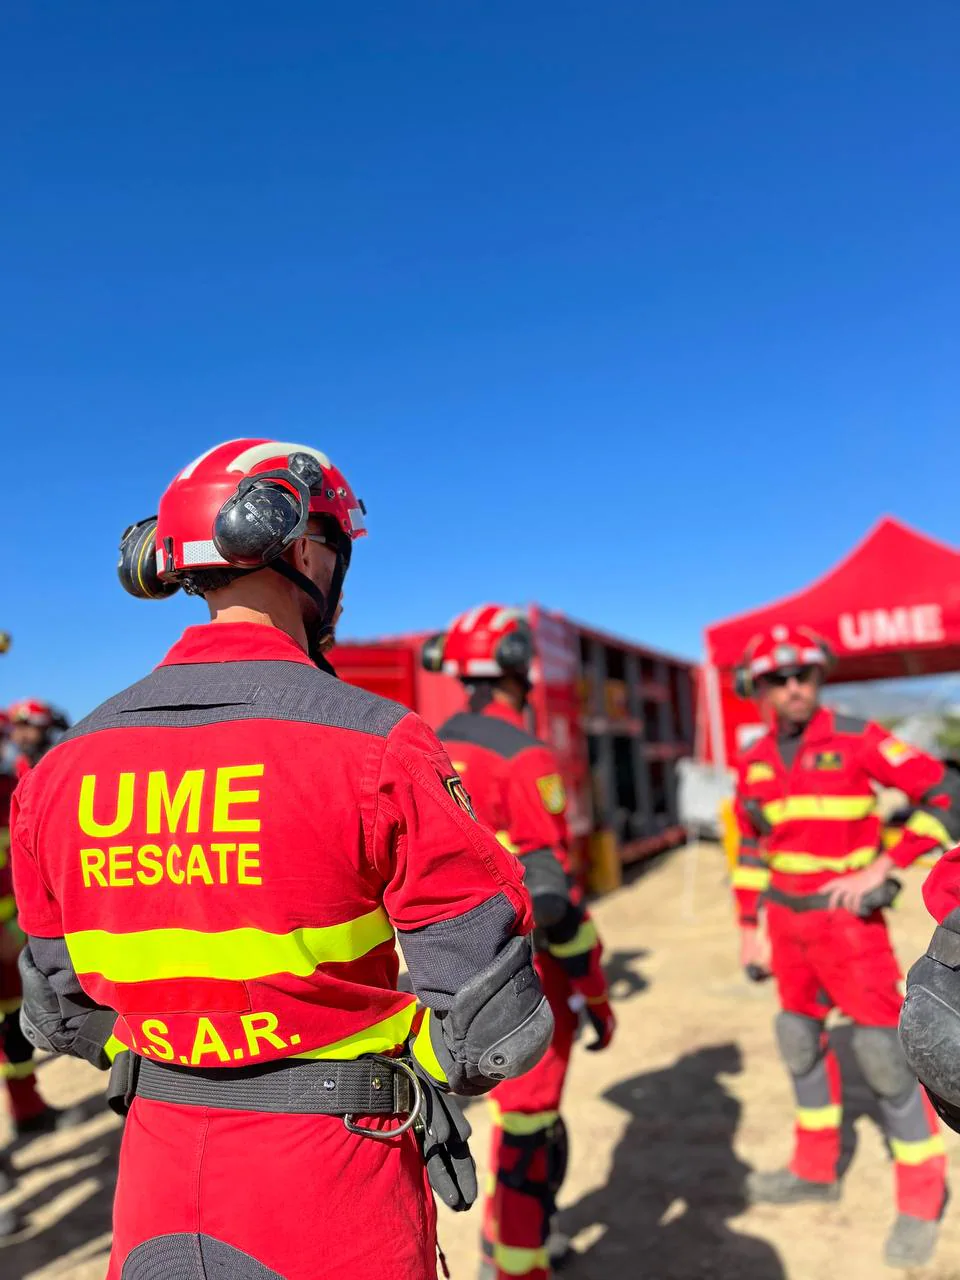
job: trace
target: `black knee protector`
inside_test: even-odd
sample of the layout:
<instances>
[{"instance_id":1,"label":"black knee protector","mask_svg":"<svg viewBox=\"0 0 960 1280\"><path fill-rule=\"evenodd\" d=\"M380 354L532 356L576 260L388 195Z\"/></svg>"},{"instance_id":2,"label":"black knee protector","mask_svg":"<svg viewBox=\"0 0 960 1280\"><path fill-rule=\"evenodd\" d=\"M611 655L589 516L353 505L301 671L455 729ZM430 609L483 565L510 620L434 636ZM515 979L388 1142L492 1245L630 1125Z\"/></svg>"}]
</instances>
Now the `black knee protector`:
<instances>
[{"instance_id":1,"label":"black knee protector","mask_svg":"<svg viewBox=\"0 0 960 1280\"><path fill-rule=\"evenodd\" d=\"M851 1047L867 1085L880 1099L897 1104L904 1103L916 1088L916 1079L906 1059L895 1028L866 1026L857 1024L852 1031Z\"/></svg>"},{"instance_id":2,"label":"black knee protector","mask_svg":"<svg viewBox=\"0 0 960 1280\"><path fill-rule=\"evenodd\" d=\"M461 988L447 1012L435 1012L430 1020L431 1045L452 1092L471 1095L486 1092L498 1082L524 1074L540 1060L552 1040L554 1019L533 967L532 947L529 938L512 938L494 961Z\"/></svg>"},{"instance_id":3,"label":"black knee protector","mask_svg":"<svg viewBox=\"0 0 960 1280\"><path fill-rule=\"evenodd\" d=\"M900 1020L900 1040L909 1066L927 1090L935 1107L949 1126L960 1133L960 909L955 909L935 931L926 954L915 963L908 973L905 1001Z\"/></svg>"},{"instance_id":4,"label":"black knee protector","mask_svg":"<svg viewBox=\"0 0 960 1280\"><path fill-rule=\"evenodd\" d=\"M792 1076L806 1076L823 1057L823 1023L819 1020L783 1010L775 1018L775 1033L781 1056Z\"/></svg>"}]
</instances>

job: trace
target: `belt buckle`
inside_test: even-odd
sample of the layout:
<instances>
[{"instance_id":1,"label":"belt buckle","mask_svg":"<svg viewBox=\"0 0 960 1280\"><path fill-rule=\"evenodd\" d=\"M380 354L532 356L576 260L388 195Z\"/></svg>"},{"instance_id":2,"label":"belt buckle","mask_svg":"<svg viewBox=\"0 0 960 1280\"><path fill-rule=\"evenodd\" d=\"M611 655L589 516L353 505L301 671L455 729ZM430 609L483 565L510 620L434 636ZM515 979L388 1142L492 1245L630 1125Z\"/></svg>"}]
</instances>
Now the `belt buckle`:
<instances>
[{"instance_id":1,"label":"belt buckle","mask_svg":"<svg viewBox=\"0 0 960 1280\"><path fill-rule=\"evenodd\" d=\"M400 1125L384 1130L373 1130L355 1123L353 1113L344 1115L343 1119L344 1127L351 1133L380 1142L388 1142L411 1129L419 1118L423 1104L423 1091L415 1073L409 1065L401 1059L391 1058L377 1054L371 1054L369 1059L383 1064L389 1070L393 1084L394 1103L399 1113L405 1110L408 1113ZM405 1080L407 1087L406 1105L401 1106L400 1086ZM409 1104L412 1090L412 1107Z\"/></svg>"}]
</instances>

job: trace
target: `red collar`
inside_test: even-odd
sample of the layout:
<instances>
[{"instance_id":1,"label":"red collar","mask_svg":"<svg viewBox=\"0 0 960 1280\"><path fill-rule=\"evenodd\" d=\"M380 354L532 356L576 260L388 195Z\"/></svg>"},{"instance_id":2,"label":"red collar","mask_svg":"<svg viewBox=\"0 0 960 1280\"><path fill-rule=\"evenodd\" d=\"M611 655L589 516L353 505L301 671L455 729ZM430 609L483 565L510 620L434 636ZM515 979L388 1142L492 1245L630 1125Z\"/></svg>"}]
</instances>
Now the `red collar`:
<instances>
[{"instance_id":1,"label":"red collar","mask_svg":"<svg viewBox=\"0 0 960 1280\"><path fill-rule=\"evenodd\" d=\"M486 716L504 721L522 730L527 730L526 720L522 711L517 711L509 705L498 700L493 700L484 708L482 713Z\"/></svg>"},{"instance_id":2,"label":"red collar","mask_svg":"<svg viewBox=\"0 0 960 1280\"><path fill-rule=\"evenodd\" d=\"M196 625L187 628L183 635L173 646L159 666L199 663L250 661L289 661L309 665L313 665L305 652L288 634L273 626L247 622L225 622Z\"/></svg>"}]
</instances>

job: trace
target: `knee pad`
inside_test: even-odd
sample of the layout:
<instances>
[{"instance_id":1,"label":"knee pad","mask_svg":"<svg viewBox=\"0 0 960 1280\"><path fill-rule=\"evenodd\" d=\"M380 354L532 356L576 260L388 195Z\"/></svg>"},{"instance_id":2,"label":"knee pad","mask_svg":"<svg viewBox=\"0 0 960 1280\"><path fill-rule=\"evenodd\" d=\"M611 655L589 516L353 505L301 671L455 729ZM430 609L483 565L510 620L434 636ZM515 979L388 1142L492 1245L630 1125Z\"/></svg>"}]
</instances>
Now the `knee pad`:
<instances>
[{"instance_id":1,"label":"knee pad","mask_svg":"<svg viewBox=\"0 0 960 1280\"><path fill-rule=\"evenodd\" d=\"M929 1092L939 1112L951 1127L960 1131L960 974L960 938L954 930L940 926L935 932L927 953L914 964L908 974L905 1001L900 1020L900 1040L909 1066Z\"/></svg>"},{"instance_id":2,"label":"knee pad","mask_svg":"<svg viewBox=\"0 0 960 1280\"><path fill-rule=\"evenodd\" d=\"M547 1050L554 1032L554 1019L535 972L530 941L527 937L513 937L494 961L461 988L448 1011L431 1016L429 1024L432 1048L452 1092L471 1094L484 1093L501 1080L514 1078L533 1068Z\"/></svg>"},{"instance_id":3,"label":"knee pad","mask_svg":"<svg viewBox=\"0 0 960 1280\"><path fill-rule=\"evenodd\" d=\"M122 1267L121 1280L192 1280L204 1280L214 1275L220 1280L285 1280L282 1276L245 1252L208 1235L187 1233L172 1233L147 1239L129 1253Z\"/></svg>"},{"instance_id":4,"label":"knee pad","mask_svg":"<svg viewBox=\"0 0 960 1280\"><path fill-rule=\"evenodd\" d=\"M565 1179L569 1164L569 1137L567 1128L562 1117L558 1117L551 1127L548 1134L547 1168L548 1172L548 1185L551 1195L555 1198L559 1192Z\"/></svg>"},{"instance_id":5,"label":"knee pad","mask_svg":"<svg viewBox=\"0 0 960 1280\"><path fill-rule=\"evenodd\" d=\"M775 1018L775 1032L780 1054L790 1073L795 1076L806 1076L824 1056L823 1039L823 1024L820 1020L789 1012L783 1011Z\"/></svg>"},{"instance_id":6,"label":"knee pad","mask_svg":"<svg viewBox=\"0 0 960 1280\"><path fill-rule=\"evenodd\" d=\"M865 1080L869 1087L880 1099L896 1103L904 1102L915 1088L917 1082L903 1053L896 1028L874 1027L857 1024L853 1029L851 1043L853 1052Z\"/></svg>"}]
</instances>

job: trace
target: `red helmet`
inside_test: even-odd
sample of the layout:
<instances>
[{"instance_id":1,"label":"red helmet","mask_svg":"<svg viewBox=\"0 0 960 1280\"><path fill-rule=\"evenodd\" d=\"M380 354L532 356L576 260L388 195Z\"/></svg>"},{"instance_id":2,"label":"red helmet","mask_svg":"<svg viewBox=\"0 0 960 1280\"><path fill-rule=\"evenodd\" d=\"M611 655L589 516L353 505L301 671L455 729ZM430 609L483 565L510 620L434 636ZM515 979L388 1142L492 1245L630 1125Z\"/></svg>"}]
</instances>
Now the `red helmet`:
<instances>
[{"instance_id":1,"label":"red helmet","mask_svg":"<svg viewBox=\"0 0 960 1280\"><path fill-rule=\"evenodd\" d=\"M337 530L338 582L332 595L335 608L353 541L365 534L365 510L340 471L321 452L309 446L258 439L241 439L219 444L192 462L175 477L160 500L158 516L128 527L121 541L118 571L124 589L141 598L157 598L174 593L181 584L190 590L190 573L228 568L256 569L272 564L280 568L279 557L306 529L309 515L328 517Z\"/></svg>"},{"instance_id":2,"label":"red helmet","mask_svg":"<svg viewBox=\"0 0 960 1280\"><path fill-rule=\"evenodd\" d=\"M532 636L525 610L489 604L475 608L453 620L446 633L433 637L424 647L423 661L426 668L465 680L500 677L507 673L526 676L534 656Z\"/></svg>"},{"instance_id":3,"label":"red helmet","mask_svg":"<svg viewBox=\"0 0 960 1280\"><path fill-rule=\"evenodd\" d=\"M331 516L349 543L365 534L364 509L343 476L326 455L309 446L258 439L241 439L219 444L192 462L177 475L160 500L156 534L157 571L164 578L181 571L237 565L251 567L250 560L260 566L281 553L304 529L308 515ZM237 507L250 491L262 493L267 480L274 481L268 488L280 497L280 521L272 523L265 540L255 540L252 549L226 537L225 518L233 502ZM240 524L251 524L249 510L243 506ZM288 510L296 517L292 524L282 519Z\"/></svg>"},{"instance_id":4,"label":"red helmet","mask_svg":"<svg viewBox=\"0 0 960 1280\"><path fill-rule=\"evenodd\" d=\"M68 727L64 714L45 702L38 699L26 698L12 703L7 714L10 725L24 724L43 729L62 729Z\"/></svg>"},{"instance_id":5,"label":"red helmet","mask_svg":"<svg viewBox=\"0 0 960 1280\"><path fill-rule=\"evenodd\" d=\"M771 672L793 667L819 666L825 669L832 664L833 656L827 643L808 627L776 624L751 638L740 665L735 672L737 691L743 696L751 696L755 690L757 679Z\"/></svg>"}]
</instances>

